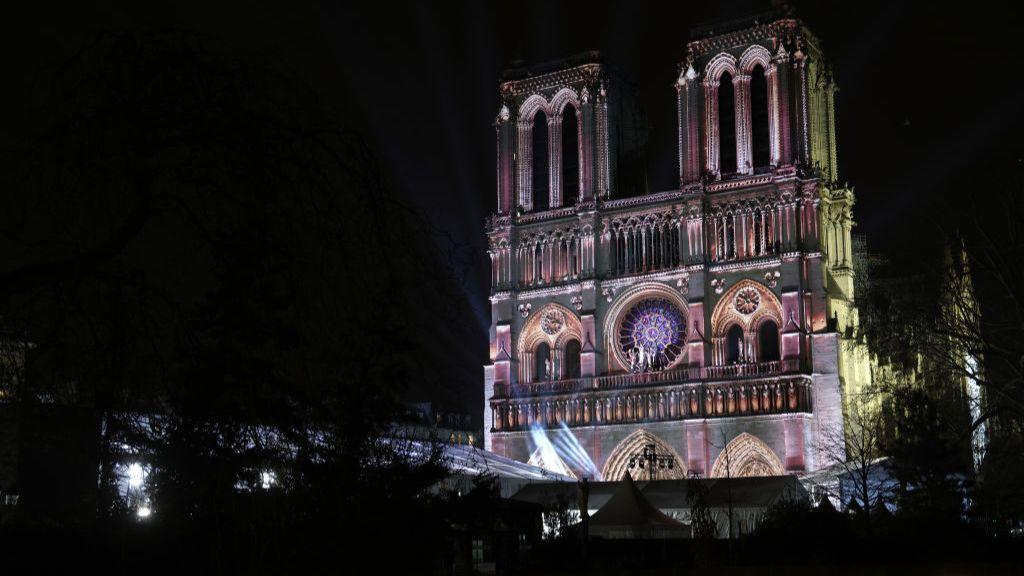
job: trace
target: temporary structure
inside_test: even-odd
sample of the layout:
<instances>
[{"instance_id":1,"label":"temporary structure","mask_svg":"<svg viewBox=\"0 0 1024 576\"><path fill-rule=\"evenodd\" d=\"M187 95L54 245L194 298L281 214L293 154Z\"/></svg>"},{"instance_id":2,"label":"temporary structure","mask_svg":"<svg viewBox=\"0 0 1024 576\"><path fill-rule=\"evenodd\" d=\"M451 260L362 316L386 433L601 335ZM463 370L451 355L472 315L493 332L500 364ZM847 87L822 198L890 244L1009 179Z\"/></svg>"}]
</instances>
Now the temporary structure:
<instances>
[{"instance_id":1,"label":"temporary structure","mask_svg":"<svg viewBox=\"0 0 1024 576\"><path fill-rule=\"evenodd\" d=\"M591 537L597 537L621 539L648 539L685 538L689 536L689 527L665 515L649 502L637 487L628 471L612 496L589 520L589 533Z\"/></svg>"}]
</instances>

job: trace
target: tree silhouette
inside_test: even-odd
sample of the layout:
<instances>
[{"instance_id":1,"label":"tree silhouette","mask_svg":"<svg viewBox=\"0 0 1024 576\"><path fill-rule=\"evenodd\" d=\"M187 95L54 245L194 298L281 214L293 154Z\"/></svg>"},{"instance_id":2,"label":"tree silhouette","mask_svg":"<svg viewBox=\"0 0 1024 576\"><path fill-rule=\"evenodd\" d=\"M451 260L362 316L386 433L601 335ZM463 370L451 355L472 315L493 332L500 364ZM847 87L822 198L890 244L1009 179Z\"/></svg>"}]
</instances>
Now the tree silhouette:
<instances>
[{"instance_id":1,"label":"tree silhouette","mask_svg":"<svg viewBox=\"0 0 1024 576\"><path fill-rule=\"evenodd\" d=\"M78 443L98 446L99 476L94 503L104 527L130 513L117 498L119 466L136 459L147 462L155 522L196 545L215 567L237 561L239 531L260 527L243 549L254 550L278 537L326 555L337 553L330 540L379 548L381 530L395 531L391 519L423 508L418 496L444 473L438 447L398 440L392 432L401 412L396 395L411 382L443 378L445 374L424 366L418 348L441 317L448 337L468 329L459 319L458 278L437 243L437 233L393 195L366 144L294 78L266 64L214 49L206 39L179 31L103 34L52 71L35 102L34 119L5 156L1 178L13 198L0 219L0 299L6 324L17 328L32 345L23 380L6 382L23 413L60 405L85 416L95 435ZM42 485L25 497L27 508L65 525L90 519L60 517ZM274 471L280 492L257 490L263 471ZM48 431L59 436L59 420Z\"/></svg>"}]
</instances>

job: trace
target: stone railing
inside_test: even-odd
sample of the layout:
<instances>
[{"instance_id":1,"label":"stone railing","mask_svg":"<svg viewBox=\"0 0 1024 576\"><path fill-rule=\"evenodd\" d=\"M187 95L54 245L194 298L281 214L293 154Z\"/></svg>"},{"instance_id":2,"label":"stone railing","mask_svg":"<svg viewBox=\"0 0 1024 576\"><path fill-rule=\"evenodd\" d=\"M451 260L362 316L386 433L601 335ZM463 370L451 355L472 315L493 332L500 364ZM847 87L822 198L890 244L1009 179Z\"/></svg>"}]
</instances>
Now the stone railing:
<instances>
[{"instance_id":1,"label":"stone railing","mask_svg":"<svg viewBox=\"0 0 1024 576\"><path fill-rule=\"evenodd\" d=\"M567 394L594 391L612 390L691 383L705 381L750 378L798 373L800 369L799 358L783 360L724 366L690 367L674 370L638 373L628 373L594 377L585 377L570 379L511 384L499 382L495 383L494 396L499 398Z\"/></svg>"},{"instance_id":2,"label":"stone railing","mask_svg":"<svg viewBox=\"0 0 1024 576\"><path fill-rule=\"evenodd\" d=\"M496 398L490 404L494 431L518 431L538 427L582 426L654 422L706 418L749 416L812 412L811 380L806 375L785 376L705 383L701 382L648 388L622 388L581 394Z\"/></svg>"},{"instance_id":3,"label":"stone railing","mask_svg":"<svg viewBox=\"0 0 1024 576\"><path fill-rule=\"evenodd\" d=\"M728 365L724 366L709 366L704 368L704 379L713 380L733 378L755 377L798 372L799 368L799 358L792 358L783 360L754 363Z\"/></svg>"}]
</instances>

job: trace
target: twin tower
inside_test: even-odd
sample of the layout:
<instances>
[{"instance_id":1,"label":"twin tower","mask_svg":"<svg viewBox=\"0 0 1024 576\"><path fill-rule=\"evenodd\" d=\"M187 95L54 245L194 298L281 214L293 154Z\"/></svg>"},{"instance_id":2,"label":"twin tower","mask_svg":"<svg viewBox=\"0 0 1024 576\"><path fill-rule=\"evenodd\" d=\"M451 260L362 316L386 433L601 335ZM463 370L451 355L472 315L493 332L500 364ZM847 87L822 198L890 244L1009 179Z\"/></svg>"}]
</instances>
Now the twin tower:
<instances>
[{"instance_id":1,"label":"twin tower","mask_svg":"<svg viewBox=\"0 0 1024 576\"><path fill-rule=\"evenodd\" d=\"M838 184L833 106L836 89L817 40L799 20L780 14L695 32L676 82L679 189L650 193L644 178L645 125L631 86L612 73L595 52L544 67L509 71L501 85L502 102L495 122L497 138L497 212L488 221L492 316L489 363L485 367L485 448L497 453L571 476L618 480L646 447L671 457L676 465L656 472L664 478L773 475L811 471L832 464L822 447L827 439L843 432L843 403L856 395L869 377L864 357L850 340L856 323L850 239L853 191Z\"/></svg>"}]
</instances>

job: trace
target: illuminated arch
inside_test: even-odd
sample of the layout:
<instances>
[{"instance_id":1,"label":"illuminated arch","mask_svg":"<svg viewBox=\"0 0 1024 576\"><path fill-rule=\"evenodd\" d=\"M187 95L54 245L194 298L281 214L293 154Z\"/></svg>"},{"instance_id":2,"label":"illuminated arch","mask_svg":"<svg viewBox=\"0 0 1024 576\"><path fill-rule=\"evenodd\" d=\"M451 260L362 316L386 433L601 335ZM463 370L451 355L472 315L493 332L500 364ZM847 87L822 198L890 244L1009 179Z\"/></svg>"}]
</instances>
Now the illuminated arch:
<instances>
[{"instance_id":1,"label":"illuminated arch","mask_svg":"<svg viewBox=\"0 0 1024 576\"><path fill-rule=\"evenodd\" d=\"M642 452L645 445L654 444L658 453L669 455L674 459L673 468L669 469L657 469L656 479L686 479L686 473L684 460L672 447L659 437L643 429L638 429L621 441L611 453L602 470L602 480L607 481L617 481L622 479L629 468L629 461L631 457ZM648 478L646 470L639 478Z\"/></svg>"},{"instance_id":2,"label":"illuminated arch","mask_svg":"<svg viewBox=\"0 0 1024 576\"><path fill-rule=\"evenodd\" d=\"M537 112L544 111L548 118L552 118L551 107L547 100L542 95L534 94L527 98L520 107L519 112L519 123L523 126L528 126L532 123Z\"/></svg>"},{"instance_id":3,"label":"illuminated arch","mask_svg":"<svg viewBox=\"0 0 1024 576\"><path fill-rule=\"evenodd\" d=\"M738 69L735 57L725 52L722 52L713 57L708 63L705 68L704 83L716 85L723 73L728 72L734 79L737 75Z\"/></svg>"},{"instance_id":4,"label":"illuminated arch","mask_svg":"<svg viewBox=\"0 0 1024 576\"><path fill-rule=\"evenodd\" d=\"M739 60L738 69L741 73L749 75L755 66L760 64L767 74L771 63L771 54L765 47L758 45L752 45L744 51Z\"/></svg>"},{"instance_id":5,"label":"illuminated arch","mask_svg":"<svg viewBox=\"0 0 1024 576\"><path fill-rule=\"evenodd\" d=\"M730 442L717 458L712 469L711 476L715 478L732 477L776 476L787 474L780 460L770 447L754 435L745 432L740 434Z\"/></svg>"},{"instance_id":6,"label":"illuminated arch","mask_svg":"<svg viewBox=\"0 0 1024 576\"><path fill-rule=\"evenodd\" d=\"M553 116L561 116L567 104L571 103L576 111L580 110L579 100L576 92L569 88L561 88L550 101L549 108Z\"/></svg>"},{"instance_id":7,"label":"illuminated arch","mask_svg":"<svg viewBox=\"0 0 1024 576\"><path fill-rule=\"evenodd\" d=\"M562 358L566 344L573 340L583 343L582 326L578 317L566 307L556 303L548 303L533 313L523 327L517 342L517 357L523 369L522 377L530 379L533 371L533 353L541 343L547 343L556 362L555 373L560 379L564 372L565 364Z\"/></svg>"},{"instance_id":8,"label":"illuminated arch","mask_svg":"<svg viewBox=\"0 0 1024 576\"><path fill-rule=\"evenodd\" d=\"M630 363L621 350L616 340L618 335L618 327L625 316L636 303L649 298L664 298L676 306L683 316L683 333L684 339L689 333L689 318L687 302L683 299L677 290L663 284L652 282L636 285L622 292L618 296L606 315L604 329L606 349L612 351L610 359L614 361L620 370L626 370ZM687 359L687 350L684 346L682 351L668 367L669 368L679 365Z\"/></svg>"},{"instance_id":9,"label":"illuminated arch","mask_svg":"<svg viewBox=\"0 0 1024 576\"><path fill-rule=\"evenodd\" d=\"M518 351L521 355L525 351L533 350L540 342L545 341L554 349L574 338L582 342L582 326L577 316L566 307L556 303L548 303L533 313L524 326L519 338ZM563 326L556 330L545 330L543 326L544 320L552 311L560 312L564 322Z\"/></svg>"},{"instance_id":10,"label":"illuminated arch","mask_svg":"<svg viewBox=\"0 0 1024 576\"><path fill-rule=\"evenodd\" d=\"M740 281L723 294L717 303L711 317L711 335L717 337L723 337L731 325L738 324L746 332L756 329L765 318L771 318L775 321L777 326L782 326L782 306L780 301L771 289L760 283L749 279L745 279ZM755 310L749 313L744 313L736 308L736 298L741 292L756 291L759 300Z\"/></svg>"}]
</instances>

